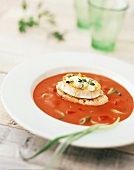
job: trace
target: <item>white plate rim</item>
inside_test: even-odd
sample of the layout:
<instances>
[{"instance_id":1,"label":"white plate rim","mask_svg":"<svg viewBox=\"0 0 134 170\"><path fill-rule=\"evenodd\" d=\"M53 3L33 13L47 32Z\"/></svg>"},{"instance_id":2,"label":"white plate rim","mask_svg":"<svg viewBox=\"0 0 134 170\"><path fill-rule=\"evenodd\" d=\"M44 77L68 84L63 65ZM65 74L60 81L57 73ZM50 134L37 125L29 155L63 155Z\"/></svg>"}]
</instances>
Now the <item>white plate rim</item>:
<instances>
[{"instance_id":1,"label":"white plate rim","mask_svg":"<svg viewBox=\"0 0 134 170\"><path fill-rule=\"evenodd\" d=\"M114 74L114 72L117 76L123 75L130 85L134 84L134 80L130 74L130 71L134 73L134 67L130 64L124 62L109 56L102 55L94 53L80 52L59 52L55 53L47 53L41 56L36 57L21 64L17 66L8 73L3 82L1 88L1 96L2 102L6 110L13 119L23 127L33 133L37 135L48 139L52 139L58 136L81 130L88 127L77 126L66 123L61 122L54 119L45 114L36 106L31 97L32 91L36 84L39 80L43 79L47 71L52 69L62 68L62 72L66 72L66 68L71 67L77 68L80 67L103 68ZM134 118L134 113L128 118L117 126L107 131L95 132L84 137L71 144L73 145L82 147L93 148L109 148L118 147L134 143L134 135L132 132L134 129L132 126L132 121ZM19 92L19 99L17 92ZM91 66L96 65L93 67ZM46 130L45 125L47 128ZM48 124L51 123L51 125Z\"/></svg>"}]
</instances>

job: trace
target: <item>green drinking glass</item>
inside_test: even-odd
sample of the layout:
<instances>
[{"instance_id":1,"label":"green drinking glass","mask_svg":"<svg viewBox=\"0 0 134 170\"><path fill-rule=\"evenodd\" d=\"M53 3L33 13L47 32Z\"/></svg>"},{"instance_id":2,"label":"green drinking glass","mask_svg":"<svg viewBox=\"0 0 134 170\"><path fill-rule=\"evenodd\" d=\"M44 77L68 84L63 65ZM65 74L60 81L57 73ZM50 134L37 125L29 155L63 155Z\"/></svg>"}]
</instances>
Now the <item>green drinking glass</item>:
<instances>
[{"instance_id":1,"label":"green drinking glass","mask_svg":"<svg viewBox=\"0 0 134 170\"><path fill-rule=\"evenodd\" d=\"M85 29L89 29L89 11L88 0L74 0L74 4L76 16L76 20L78 28Z\"/></svg>"},{"instance_id":2,"label":"green drinking glass","mask_svg":"<svg viewBox=\"0 0 134 170\"><path fill-rule=\"evenodd\" d=\"M92 46L93 48L104 51L112 51L115 49L117 38L121 29L124 19L125 14L127 9L128 9L128 5L127 1L123 0L88 0L89 6L89 16L91 33L92 41L91 39Z\"/></svg>"}]
</instances>

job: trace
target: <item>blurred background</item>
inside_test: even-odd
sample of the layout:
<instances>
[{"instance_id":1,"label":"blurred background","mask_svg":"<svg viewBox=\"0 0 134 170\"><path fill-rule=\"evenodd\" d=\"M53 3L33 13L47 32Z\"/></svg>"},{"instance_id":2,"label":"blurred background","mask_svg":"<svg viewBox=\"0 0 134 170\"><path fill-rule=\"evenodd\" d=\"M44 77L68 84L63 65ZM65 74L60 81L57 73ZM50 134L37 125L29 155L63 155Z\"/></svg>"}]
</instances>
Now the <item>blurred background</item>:
<instances>
[{"instance_id":1,"label":"blurred background","mask_svg":"<svg viewBox=\"0 0 134 170\"><path fill-rule=\"evenodd\" d=\"M39 0L28 0L24 1L20 0L0 0L0 63L0 67L3 72L7 72L17 64L29 58L41 55L47 52L64 51L79 51L101 53L105 55L110 55L117 58L122 59L126 61L131 61L134 65L134 58L132 55L134 52L134 14L134 0L128 0L129 6L124 19L123 25L119 34L117 41L116 49L110 52L103 51L92 48L91 43L91 31L89 26L89 28L85 26L84 28L79 27L77 19L78 17L76 8L80 8L83 12L81 13L87 17L85 4L85 0L78 2L80 0L45 0L44 2ZM41 12L46 11L45 16L44 18L43 13L41 17L40 23L35 23L37 15ZM29 23L24 23L21 21L29 22L29 17L33 17L32 18ZM82 3L77 7L76 3ZM31 21L34 17L35 21ZM22 30L26 28L25 32ZM47 20L45 17L48 17Z\"/></svg>"}]
</instances>

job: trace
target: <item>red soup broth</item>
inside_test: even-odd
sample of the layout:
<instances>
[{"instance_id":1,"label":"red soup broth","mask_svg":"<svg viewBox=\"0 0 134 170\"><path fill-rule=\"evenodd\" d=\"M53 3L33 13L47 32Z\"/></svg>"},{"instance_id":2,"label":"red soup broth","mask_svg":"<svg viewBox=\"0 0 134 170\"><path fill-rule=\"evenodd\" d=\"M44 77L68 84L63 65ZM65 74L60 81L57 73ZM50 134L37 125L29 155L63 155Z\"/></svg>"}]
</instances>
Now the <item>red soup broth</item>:
<instances>
[{"instance_id":1,"label":"red soup broth","mask_svg":"<svg viewBox=\"0 0 134 170\"><path fill-rule=\"evenodd\" d=\"M100 83L102 89L107 96L108 97L108 101L106 104L98 106L84 105L76 103L71 102L63 99L62 97L57 94L56 85L59 81L61 81L63 76L67 74L68 73L63 73L65 74L60 74L49 77L40 82L35 88L33 93L33 97L34 101L39 108L46 114L58 120L73 124L80 125L80 120L88 116L89 120L85 123L81 125L83 125L87 126L92 125L95 123L108 123L110 124L114 122L119 116L121 122L130 116L133 110L134 104L133 99L129 92L121 85L115 81L109 78L102 75L95 74L89 73L81 73L84 75L93 79L94 79ZM107 93L111 88L115 88L117 91L121 93L121 95L115 94L117 93L107 94ZM113 112L113 109L118 111L120 112Z\"/></svg>"}]
</instances>

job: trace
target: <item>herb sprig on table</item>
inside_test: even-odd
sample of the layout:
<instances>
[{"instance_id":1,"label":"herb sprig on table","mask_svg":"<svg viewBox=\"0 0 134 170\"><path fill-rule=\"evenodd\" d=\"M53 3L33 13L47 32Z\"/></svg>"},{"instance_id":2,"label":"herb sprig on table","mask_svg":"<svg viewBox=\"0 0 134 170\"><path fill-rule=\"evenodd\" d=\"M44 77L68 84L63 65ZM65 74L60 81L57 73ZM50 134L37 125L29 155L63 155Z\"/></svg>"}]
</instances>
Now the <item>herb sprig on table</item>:
<instances>
[{"instance_id":1,"label":"herb sprig on table","mask_svg":"<svg viewBox=\"0 0 134 170\"><path fill-rule=\"evenodd\" d=\"M18 28L21 33L23 33L27 31L27 29L34 27L39 27L44 23L46 27L44 27L44 31L48 34L48 37L54 38L59 41L61 41L65 40L64 35L65 37L65 33L61 33L61 32L56 29L58 29L57 26L58 25L56 19L55 20L55 15L50 11L48 9L44 9L43 4L44 4L43 2L39 2L37 5L33 15L27 15L27 12L29 7L26 1L24 0L23 0L21 6L22 9L24 13L24 17L20 18L18 22Z\"/></svg>"},{"instance_id":2,"label":"herb sprig on table","mask_svg":"<svg viewBox=\"0 0 134 170\"><path fill-rule=\"evenodd\" d=\"M20 150L20 155L23 160L27 161L32 159L39 155L47 150L55 144L61 140L64 139L64 141L59 144L54 153L48 165L44 170L51 170L51 169L54 165L58 159L69 145L73 142L93 132L99 130L105 130L111 128L112 128L118 124L120 120L119 116L113 124L105 125L107 124L99 124L93 125L89 127L84 130L76 132L62 136L60 136L52 140L47 144L40 150L32 156L27 158L23 156L22 152Z\"/></svg>"}]
</instances>

